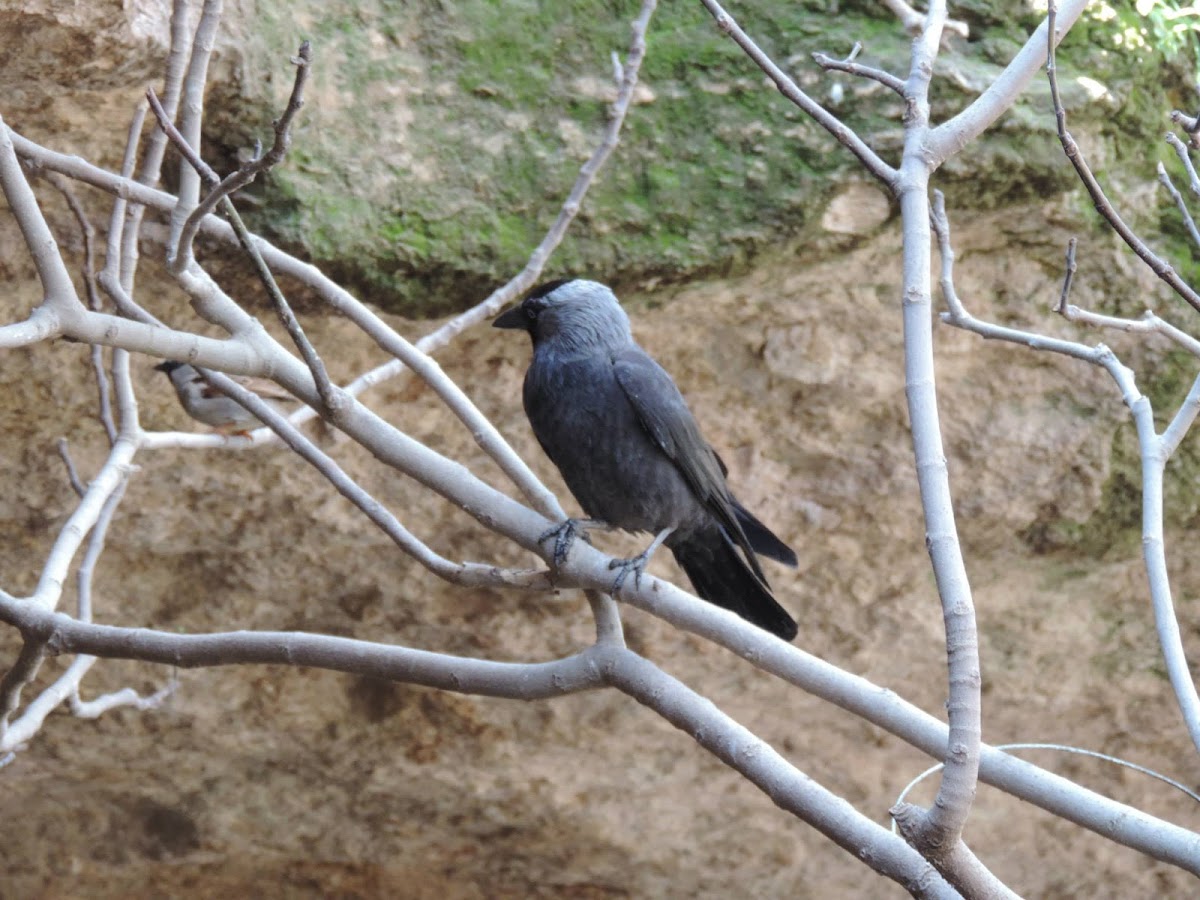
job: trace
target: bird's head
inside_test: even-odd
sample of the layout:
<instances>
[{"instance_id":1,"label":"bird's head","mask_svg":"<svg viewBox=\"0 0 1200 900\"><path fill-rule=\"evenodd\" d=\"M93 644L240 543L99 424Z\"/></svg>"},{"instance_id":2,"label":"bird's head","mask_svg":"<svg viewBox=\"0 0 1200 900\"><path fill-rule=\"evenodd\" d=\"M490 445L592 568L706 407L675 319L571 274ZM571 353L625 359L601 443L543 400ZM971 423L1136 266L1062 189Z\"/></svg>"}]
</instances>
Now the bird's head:
<instances>
[{"instance_id":1,"label":"bird's head","mask_svg":"<svg viewBox=\"0 0 1200 900\"><path fill-rule=\"evenodd\" d=\"M586 350L601 347L622 347L631 340L629 320L612 291L601 283L582 279L549 281L532 290L519 305L500 315L493 323L494 327L527 330L535 346L546 344L565 350Z\"/></svg>"}]
</instances>

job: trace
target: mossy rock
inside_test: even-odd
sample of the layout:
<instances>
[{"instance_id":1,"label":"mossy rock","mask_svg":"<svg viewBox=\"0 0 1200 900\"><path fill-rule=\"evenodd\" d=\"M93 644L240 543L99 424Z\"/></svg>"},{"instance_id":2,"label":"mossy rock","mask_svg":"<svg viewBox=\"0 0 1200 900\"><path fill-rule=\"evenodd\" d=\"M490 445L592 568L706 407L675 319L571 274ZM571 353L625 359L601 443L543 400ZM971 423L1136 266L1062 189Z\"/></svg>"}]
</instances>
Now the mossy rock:
<instances>
[{"instance_id":1,"label":"mossy rock","mask_svg":"<svg viewBox=\"0 0 1200 900\"><path fill-rule=\"evenodd\" d=\"M635 2L402 2L386 0L287 3L263 0L250 33L235 42L244 52L236 95L214 103L217 126L207 133L228 152L246 152L282 107L293 77L286 60L304 38L312 41L315 59L312 82L288 160L257 189L253 226L322 266L366 299L386 309L413 315L442 314L471 305L518 270L550 224L605 124L613 88L612 51L626 52ZM679 280L732 270L763 254L812 241L819 253L837 246L819 242L819 214L841 182L861 174L852 156L776 91L698 4L662 4L652 22L639 99L630 112L621 140L549 270L586 273L619 286L644 280ZM820 71L810 59L815 50L843 56L856 40L864 43L863 61L905 75L910 40L876 3L771 3L755 0L733 10L743 25L803 87L894 161L901 142L899 98L876 83ZM1083 22L1060 53L1065 95L1097 158L1122 160L1118 179L1151 178L1154 159L1126 151L1154 140L1178 78L1163 78L1161 64L1104 52L1110 37L1096 22ZM990 132L937 176L952 204L986 209L1067 190L1075 183L1057 142L1044 79ZM949 39L939 59L933 102L935 119L951 115L993 78L1039 20L1010 11L1012 4L975 2L958 9L972 27L972 40ZM1108 89L1110 100L1095 103L1067 72L1084 72Z\"/></svg>"}]
</instances>

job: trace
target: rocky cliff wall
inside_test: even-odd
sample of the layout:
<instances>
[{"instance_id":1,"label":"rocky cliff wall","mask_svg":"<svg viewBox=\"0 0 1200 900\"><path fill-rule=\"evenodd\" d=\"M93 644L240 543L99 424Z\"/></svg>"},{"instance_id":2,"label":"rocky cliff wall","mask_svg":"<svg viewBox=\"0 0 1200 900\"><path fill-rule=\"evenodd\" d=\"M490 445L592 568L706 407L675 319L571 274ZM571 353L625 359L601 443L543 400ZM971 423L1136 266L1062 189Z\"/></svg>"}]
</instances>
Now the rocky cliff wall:
<instances>
[{"instance_id":1,"label":"rocky cliff wall","mask_svg":"<svg viewBox=\"0 0 1200 900\"><path fill-rule=\"evenodd\" d=\"M118 712L92 723L59 716L0 775L0 896L496 897L875 896L898 894L647 711L611 692L529 704L470 698L320 672L256 667L181 672L179 692L157 713ZM807 209L788 226L789 207L766 214L747 251L711 269L643 243L623 257L600 234L615 221L631 234L650 213L618 210L637 168L625 156L556 270L581 264L617 275L639 339L672 371L729 467L736 492L800 552L799 571L770 570L781 600L800 619L799 645L941 714L945 690L941 621L926 558L903 402L896 224L885 201L839 162L826 172L786 172ZM1198 769L1168 692L1154 638L1128 495L1128 420L1103 373L938 327L936 335L945 435L962 535L979 611L987 740L1053 740L1115 753L1194 783ZM142 454L97 577L99 620L189 631L241 628L307 629L500 659L539 660L584 645L592 630L580 596L449 590L404 557L286 452ZM29 4L0 16L8 56L0 115L28 136L111 165L119 155L125 117L164 50L159 6ZM1019 190L953 202L960 294L978 316L1098 340L1050 317L1067 237L1082 235L1076 303L1104 309L1176 308L1112 238L1086 224L1083 204L1052 179L1038 200ZM629 642L704 693L811 775L881 821L901 787L929 762L894 739L746 666L724 651L629 610ZM0 575L7 590L27 590L73 500L52 444L66 434L85 474L102 458L84 347L56 343L4 354L0 377L5 484L0 492ZM1186 896L1182 875L983 788L967 838L986 863L1023 895L1044 897ZM484 43L496 21L468 4L443 20L381 5L361 14L362 33L306 12L290 16L302 28L378 48L378 55L344 52L347 64L384 67L369 102L395 116L415 83L437 97L437 67L467 66L471 56L424 59L425 48ZM352 213L347 225L314 189L313 148L347 144L346 124L330 118L345 94L312 96L293 167L271 186L304 198L303 209L276 226L325 261L344 245L351 281L381 296L387 288L354 253L377 222ZM561 488L520 414L519 385L528 349L511 335L476 328L438 358L556 490ZM318 431L351 472L446 556L519 563L529 559L357 451ZM417 382L396 380L367 395L371 406L418 438L503 483L475 446ZM285 14L265 4L231 10L214 90L214 121L229 121L257 96L245 89L259 51L250 37ZM1036 761L1186 826L1197 812L1165 788L1095 763L1041 754ZM348 327L300 297L306 326L340 378L383 359ZM1187 641L1195 643L1196 564L1185 548L1192 505L1185 479L1172 498L1172 570ZM38 300L38 287L11 220L0 219L1 313L16 316ZM1104 336L1170 400L1185 369L1165 344ZM512 261L438 243L432 273L466 273L456 303L473 303L490 274ZM354 137L365 161L349 182L401 191L366 158L394 151L417 180L432 131L382 149ZM145 359L135 363L145 424L157 428L192 428ZM190 318L147 241L139 283L144 300L175 322ZM102 662L84 690L160 686L170 673L148 665ZM449 146L522 129L467 117L449 128ZM1052 151L1012 125L1004 159L1050 159ZM39 185L58 236L77 255L80 244L61 200ZM253 285L221 247L203 250L233 288L252 298ZM435 327L415 306L390 320L413 337ZM948 53L955 72L988 62L968 46ZM453 277L413 282L444 307ZM80 191L99 226L107 210L99 193ZM560 109L497 112L573 122ZM671 93L650 68L651 109ZM569 153L544 169L546 182L575 164ZM658 133L646 122L633 128L634 147ZM733 91L762 91L747 68ZM469 96L495 104L484 79ZM475 241L503 235L474 222ZM1136 185L1137 164L1115 174ZM654 572L680 576L664 557Z\"/></svg>"}]
</instances>

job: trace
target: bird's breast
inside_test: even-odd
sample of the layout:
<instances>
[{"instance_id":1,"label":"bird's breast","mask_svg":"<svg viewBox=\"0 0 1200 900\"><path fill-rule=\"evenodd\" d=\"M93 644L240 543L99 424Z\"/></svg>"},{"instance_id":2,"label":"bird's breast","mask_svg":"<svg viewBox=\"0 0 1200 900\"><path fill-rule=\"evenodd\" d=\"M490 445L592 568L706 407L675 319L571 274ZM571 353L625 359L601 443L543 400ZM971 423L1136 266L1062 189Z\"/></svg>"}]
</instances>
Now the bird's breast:
<instances>
[{"instance_id":1,"label":"bird's breast","mask_svg":"<svg viewBox=\"0 0 1200 900\"><path fill-rule=\"evenodd\" d=\"M610 358L606 356L563 358L548 354L536 355L525 377L524 407L536 437L586 514L626 530L656 532L666 527L687 528L696 517L703 517L702 510L676 466L653 441L616 378Z\"/></svg>"}]
</instances>

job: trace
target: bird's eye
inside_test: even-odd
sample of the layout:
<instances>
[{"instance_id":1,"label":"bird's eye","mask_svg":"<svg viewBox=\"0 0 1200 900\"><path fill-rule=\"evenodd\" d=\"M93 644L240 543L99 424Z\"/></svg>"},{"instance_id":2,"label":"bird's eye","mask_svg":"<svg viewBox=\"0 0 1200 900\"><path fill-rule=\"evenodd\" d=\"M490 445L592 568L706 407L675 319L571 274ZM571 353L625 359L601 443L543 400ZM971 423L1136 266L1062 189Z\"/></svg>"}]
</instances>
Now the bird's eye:
<instances>
[{"instance_id":1,"label":"bird's eye","mask_svg":"<svg viewBox=\"0 0 1200 900\"><path fill-rule=\"evenodd\" d=\"M531 320L535 320L538 316L538 312L536 308L532 306L527 306L525 309L526 316Z\"/></svg>"}]
</instances>

